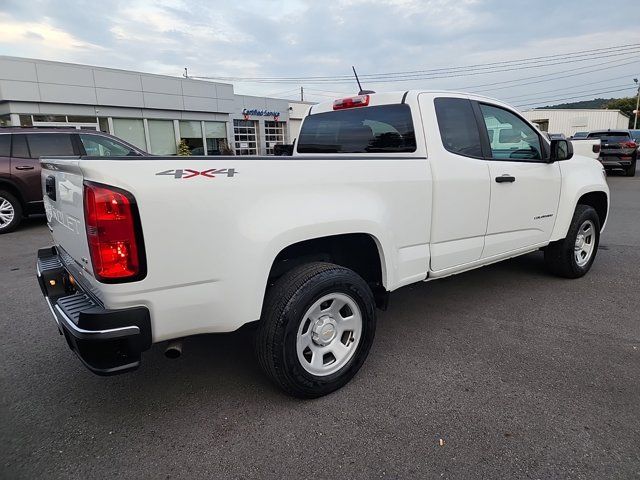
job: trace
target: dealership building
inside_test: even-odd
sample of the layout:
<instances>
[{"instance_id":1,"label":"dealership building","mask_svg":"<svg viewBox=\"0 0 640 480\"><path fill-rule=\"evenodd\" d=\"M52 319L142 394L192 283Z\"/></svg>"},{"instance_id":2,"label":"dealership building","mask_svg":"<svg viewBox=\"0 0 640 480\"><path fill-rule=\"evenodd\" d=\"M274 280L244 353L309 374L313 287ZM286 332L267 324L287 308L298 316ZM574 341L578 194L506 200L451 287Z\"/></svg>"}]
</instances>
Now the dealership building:
<instances>
[{"instance_id":1,"label":"dealership building","mask_svg":"<svg viewBox=\"0 0 640 480\"><path fill-rule=\"evenodd\" d=\"M235 94L233 86L229 84L98 67L13 57L0 56L0 126L51 127L69 127L100 130L117 136L153 154L170 155L176 154L180 142L184 140L193 155L212 155L228 153L230 148L237 155L273 155L274 145L291 143L297 135L300 122L309 104L281 99Z\"/></svg>"}]
</instances>

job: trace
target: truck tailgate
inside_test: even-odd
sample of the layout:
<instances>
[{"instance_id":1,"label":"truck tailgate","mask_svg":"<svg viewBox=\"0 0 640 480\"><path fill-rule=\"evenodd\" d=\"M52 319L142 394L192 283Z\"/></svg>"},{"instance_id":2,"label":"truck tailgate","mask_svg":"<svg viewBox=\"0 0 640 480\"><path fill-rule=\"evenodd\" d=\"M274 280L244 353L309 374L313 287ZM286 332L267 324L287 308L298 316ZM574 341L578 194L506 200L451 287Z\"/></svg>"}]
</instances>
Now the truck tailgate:
<instances>
[{"instance_id":1,"label":"truck tailgate","mask_svg":"<svg viewBox=\"0 0 640 480\"><path fill-rule=\"evenodd\" d=\"M61 158L51 159L43 158L41 162L42 166L42 181L43 197L48 226L51 232L56 246L60 247L67 255L62 254L63 260L67 262L74 261L81 269L91 271L90 256L86 233L83 203L83 176L79 166L77 158Z\"/></svg>"}]
</instances>

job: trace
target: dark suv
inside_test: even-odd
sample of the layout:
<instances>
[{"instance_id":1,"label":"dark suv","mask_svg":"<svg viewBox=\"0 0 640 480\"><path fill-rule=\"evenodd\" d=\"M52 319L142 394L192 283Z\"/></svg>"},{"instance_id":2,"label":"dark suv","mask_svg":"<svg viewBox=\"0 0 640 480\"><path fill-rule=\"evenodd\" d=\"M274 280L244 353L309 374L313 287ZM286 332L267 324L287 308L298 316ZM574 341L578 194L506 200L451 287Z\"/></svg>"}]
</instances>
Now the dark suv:
<instances>
[{"instance_id":1,"label":"dark suv","mask_svg":"<svg viewBox=\"0 0 640 480\"><path fill-rule=\"evenodd\" d=\"M145 155L145 152L115 137L98 131L69 129L48 129L8 127L0 129L0 234L14 230L26 215L44 212L39 160L40 156L77 156L81 155L102 156L134 156Z\"/></svg>"},{"instance_id":2,"label":"dark suv","mask_svg":"<svg viewBox=\"0 0 640 480\"><path fill-rule=\"evenodd\" d=\"M634 176L636 169L638 145L634 140L628 130L601 130L589 132L588 137L590 139L598 138L601 140L600 159L604 167L608 169L620 168L624 170L627 176Z\"/></svg>"}]
</instances>

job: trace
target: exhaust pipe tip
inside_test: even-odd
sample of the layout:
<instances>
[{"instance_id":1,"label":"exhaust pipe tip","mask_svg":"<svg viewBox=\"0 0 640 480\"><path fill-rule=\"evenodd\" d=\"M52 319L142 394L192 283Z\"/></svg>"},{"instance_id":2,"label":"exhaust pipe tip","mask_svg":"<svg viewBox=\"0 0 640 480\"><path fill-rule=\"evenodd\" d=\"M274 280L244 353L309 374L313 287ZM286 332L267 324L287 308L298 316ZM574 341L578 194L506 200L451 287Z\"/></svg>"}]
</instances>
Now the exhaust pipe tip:
<instances>
[{"instance_id":1,"label":"exhaust pipe tip","mask_svg":"<svg viewBox=\"0 0 640 480\"><path fill-rule=\"evenodd\" d=\"M176 359L180 357L182 353L182 347L183 343L182 338L178 340L173 340L169 342L166 348L164 353L167 358L172 359Z\"/></svg>"}]
</instances>

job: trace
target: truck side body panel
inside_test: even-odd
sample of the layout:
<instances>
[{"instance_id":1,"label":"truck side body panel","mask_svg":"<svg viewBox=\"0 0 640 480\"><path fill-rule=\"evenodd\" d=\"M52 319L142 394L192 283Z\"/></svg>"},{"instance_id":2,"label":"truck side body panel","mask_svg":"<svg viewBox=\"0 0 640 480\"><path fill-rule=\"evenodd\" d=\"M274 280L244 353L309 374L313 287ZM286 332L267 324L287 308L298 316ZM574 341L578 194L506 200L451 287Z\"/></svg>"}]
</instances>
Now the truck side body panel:
<instances>
[{"instance_id":1,"label":"truck side body panel","mask_svg":"<svg viewBox=\"0 0 640 480\"><path fill-rule=\"evenodd\" d=\"M143 305L150 309L154 341L200 333L233 331L248 322L259 319L268 276L274 259L281 250L298 241L346 233L364 233L372 236L383 253L383 284L389 291L427 277L431 190L430 171L425 158L403 157L348 160L280 158L264 159L225 157L203 159L170 157L142 160L128 159L114 160L96 159L79 161L83 180L117 186L130 192L137 200L145 241L147 276L141 281L119 284L98 284L88 272L84 275L106 307L115 309ZM86 240L81 234L73 238L65 227L58 225L53 237L75 252L74 259L84 256ZM69 210L81 208L81 197L73 196L78 203ZM43 179L52 172L45 168ZM66 174L56 172L64 182ZM80 266L90 271L89 264Z\"/></svg>"}]
</instances>

